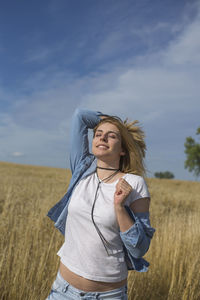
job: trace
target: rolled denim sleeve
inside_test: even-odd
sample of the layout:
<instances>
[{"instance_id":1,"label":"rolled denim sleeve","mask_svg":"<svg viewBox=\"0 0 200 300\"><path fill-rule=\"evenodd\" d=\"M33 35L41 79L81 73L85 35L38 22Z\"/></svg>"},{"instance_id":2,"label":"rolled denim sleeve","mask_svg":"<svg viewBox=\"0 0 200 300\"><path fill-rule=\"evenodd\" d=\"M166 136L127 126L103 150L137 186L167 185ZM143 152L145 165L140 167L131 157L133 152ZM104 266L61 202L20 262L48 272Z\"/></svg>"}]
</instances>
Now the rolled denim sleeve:
<instances>
[{"instance_id":1,"label":"rolled denim sleeve","mask_svg":"<svg viewBox=\"0 0 200 300\"><path fill-rule=\"evenodd\" d=\"M98 124L100 120L101 112L92 111L84 109L77 108L74 113L72 119L72 123L70 133L70 165L72 173L73 173L75 168L80 162L82 160L89 155L88 133L88 129L92 129Z\"/></svg>"},{"instance_id":2,"label":"rolled denim sleeve","mask_svg":"<svg viewBox=\"0 0 200 300\"><path fill-rule=\"evenodd\" d=\"M124 232L120 232L120 236L125 247L128 252L128 254L135 258L139 258L143 257L148 250L150 245L151 240L155 231L155 229L151 227L149 217L149 213L135 213L134 215L132 211L131 213L135 223L126 231Z\"/></svg>"}]
</instances>

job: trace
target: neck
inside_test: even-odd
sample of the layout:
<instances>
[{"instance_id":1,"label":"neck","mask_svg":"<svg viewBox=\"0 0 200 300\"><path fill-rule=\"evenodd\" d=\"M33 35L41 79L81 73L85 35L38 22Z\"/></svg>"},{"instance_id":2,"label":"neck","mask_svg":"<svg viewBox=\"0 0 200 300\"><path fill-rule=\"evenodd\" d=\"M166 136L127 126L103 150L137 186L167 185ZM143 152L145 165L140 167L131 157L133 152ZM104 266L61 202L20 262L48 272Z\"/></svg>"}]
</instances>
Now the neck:
<instances>
[{"instance_id":1,"label":"neck","mask_svg":"<svg viewBox=\"0 0 200 300\"><path fill-rule=\"evenodd\" d=\"M109 163L99 160L97 160L97 174L100 180L101 179L105 178L107 177L113 173L117 171L115 170L119 170L119 162L117 161L118 162L113 161Z\"/></svg>"},{"instance_id":2,"label":"neck","mask_svg":"<svg viewBox=\"0 0 200 300\"><path fill-rule=\"evenodd\" d=\"M97 159L97 166L101 168L115 169L119 169L119 160L113 160L109 162L104 161L99 159Z\"/></svg>"}]
</instances>

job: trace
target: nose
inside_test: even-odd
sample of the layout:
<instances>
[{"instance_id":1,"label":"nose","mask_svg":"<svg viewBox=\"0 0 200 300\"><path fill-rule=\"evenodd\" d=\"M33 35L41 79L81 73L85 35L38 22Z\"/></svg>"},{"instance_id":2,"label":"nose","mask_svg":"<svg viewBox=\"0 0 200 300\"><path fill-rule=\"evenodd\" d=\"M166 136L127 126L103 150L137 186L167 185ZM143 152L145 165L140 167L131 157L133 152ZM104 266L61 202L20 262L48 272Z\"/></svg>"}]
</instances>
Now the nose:
<instances>
[{"instance_id":1,"label":"nose","mask_svg":"<svg viewBox=\"0 0 200 300\"><path fill-rule=\"evenodd\" d=\"M107 134L102 134L100 138L100 140L105 141L107 141Z\"/></svg>"}]
</instances>

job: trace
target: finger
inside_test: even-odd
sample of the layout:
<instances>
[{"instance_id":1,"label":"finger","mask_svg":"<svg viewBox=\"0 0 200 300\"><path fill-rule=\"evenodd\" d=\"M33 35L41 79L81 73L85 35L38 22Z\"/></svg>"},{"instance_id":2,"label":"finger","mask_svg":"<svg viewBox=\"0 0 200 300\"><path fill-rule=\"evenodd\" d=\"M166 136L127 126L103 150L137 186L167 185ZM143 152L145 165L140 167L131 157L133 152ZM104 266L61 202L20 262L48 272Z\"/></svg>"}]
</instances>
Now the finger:
<instances>
[{"instance_id":1,"label":"finger","mask_svg":"<svg viewBox=\"0 0 200 300\"><path fill-rule=\"evenodd\" d=\"M121 182L119 186L121 188L127 190L131 190L132 188L130 185L125 182Z\"/></svg>"},{"instance_id":2,"label":"finger","mask_svg":"<svg viewBox=\"0 0 200 300\"><path fill-rule=\"evenodd\" d=\"M121 182L121 186L125 188L132 189L132 187L129 183L124 180L124 181Z\"/></svg>"},{"instance_id":3,"label":"finger","mask_svg":"<svg viewBox=\"0 0 200 300\"><path fill-rule=\"evenodd\" d=\"M125 184L130 186L130 185L124 178L120 178L119 182L122 184Z\"/></svg>"},{"instance_id":4,"label":"finger","mask_svg":"<svg viewBox=\"0 0 200 300\"><path fill-rule=\"evenodd\" d=\"M118 186L117 188L116 186L115 193L115 194L119 194L123 193L123 190Z\"/></svg>"}]
</instances>

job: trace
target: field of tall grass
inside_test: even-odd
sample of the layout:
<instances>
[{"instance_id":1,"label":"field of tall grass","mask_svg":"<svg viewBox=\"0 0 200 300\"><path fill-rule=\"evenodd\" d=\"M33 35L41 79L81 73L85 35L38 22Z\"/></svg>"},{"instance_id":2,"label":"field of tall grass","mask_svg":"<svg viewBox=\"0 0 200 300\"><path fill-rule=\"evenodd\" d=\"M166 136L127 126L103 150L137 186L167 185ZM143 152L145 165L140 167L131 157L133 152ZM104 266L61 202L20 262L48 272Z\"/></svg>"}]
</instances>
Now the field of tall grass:
<instances>
[{"instance_id":1,"label":"field of tall grass","mask_svg":"<svg viewBox=\"0 0 200 300\"><path fill-rule=\"evenodd\" d=\"M56 254L63 241L63 237L46 215L47 211L62 197L66 190L70 177L70 171L63 169L22 165L0 162L0 300L44 300L50 291L52 283L56 275L59 263L59 259ZM139 273L131 271L128 278L129 300L187 300L200 300L200 257L199 253L200 235L200 182L194 182L174 180L147 179L151 195L151 221L156 230L150 249L145 258L151 263L148 273Z\"/></svg>"}]
</instances>

